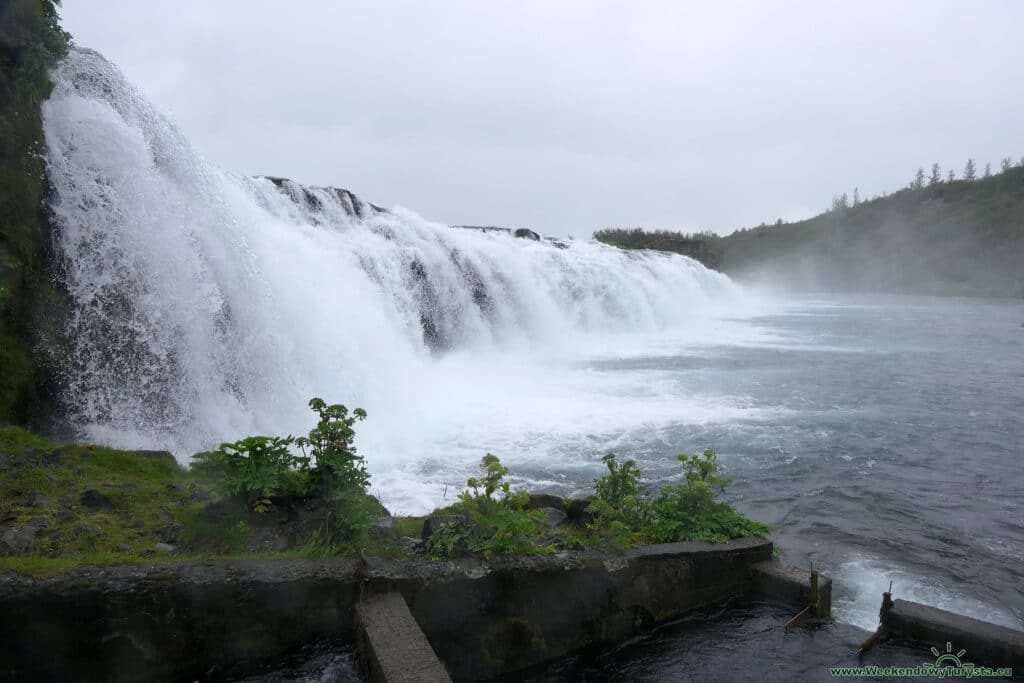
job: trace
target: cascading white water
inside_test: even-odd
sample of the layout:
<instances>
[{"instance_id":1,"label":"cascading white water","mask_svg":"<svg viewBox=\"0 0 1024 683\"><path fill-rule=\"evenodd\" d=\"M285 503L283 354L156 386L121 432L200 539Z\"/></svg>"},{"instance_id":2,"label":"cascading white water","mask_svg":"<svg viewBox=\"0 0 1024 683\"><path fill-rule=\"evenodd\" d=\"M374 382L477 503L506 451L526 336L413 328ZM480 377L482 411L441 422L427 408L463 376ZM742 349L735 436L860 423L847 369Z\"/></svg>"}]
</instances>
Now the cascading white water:
<instances>
[{"instance_id":1,"label":"cascading white water","mask_svg":"<svg viewBox=\"0 0 1024 683\"><path fill-rule=\"evenodd\" d=\"M573 242L569 247L438 225L405 210L380 211L347 193L225 172L204 161L167 119L155 110L101 54L76 48L57 70L54 90L43 111L59 247L74 308L71 325L76 349L66 369L66 403L71 416L90 437L118 445L168 447L184 458L196 450L253 433L302 433L312 422L305 402L312 396L365 407L371 415L359 438L374 470L405 446L411 454L444 415L461 412L445 438L481 455L489 443L473 443L467 427L527 403L535 407L506 421L530 420L543 426L552 389L587 392L585 377L553 379L581 347L600 354L620 333L655 332L697 324L740 294L728 279L684 257L622 251L593 243Z\"/></svg>"}]
</instances>

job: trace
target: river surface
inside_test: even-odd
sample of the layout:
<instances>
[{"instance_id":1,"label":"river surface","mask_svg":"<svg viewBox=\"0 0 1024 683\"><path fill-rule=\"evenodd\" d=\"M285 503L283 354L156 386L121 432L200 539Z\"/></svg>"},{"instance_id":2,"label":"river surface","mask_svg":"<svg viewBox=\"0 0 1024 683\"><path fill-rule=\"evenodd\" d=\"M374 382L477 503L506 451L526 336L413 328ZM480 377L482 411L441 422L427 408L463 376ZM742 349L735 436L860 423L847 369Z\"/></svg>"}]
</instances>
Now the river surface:
<instances>
[{"instance_id":1,"label":"river surface","mask_svg":"<svg viewBox=\"0 0 1024 683\"><path fill-rule=\"evenodd\" d=\"M1024 303L1018 301L908 297L836 297L769 303L761 313L715 323L703 335L654 338L624 337L617 349L632 348L628 357L582 360L567 377L621 394L606 396L631 415L650 405L651 420L616 432L581 433L570 425L546 437L527 432L503 443L524 485L566 495L582 493L600 471L596 447L584 457L577 450L589 438L637 460L652 481L668 481L678 472L675 453L714 447L732 483L729 499L751 517L769 522L785 563L816 567L834 579L834 622L783 635L786 610L755 605L687 619L611 651L566 658L531 675L538 680L826 680L829 665L857 665L851 652L875 625L882 592L892 581L892 594L1016 628L1024 628L1024 334ZM892 646L872 654L869 664L923 664L922 654ZM557 409L564 414L596 400L591 392ZM410 488L406 503L412 505L422 489ZM408 468L430 467L430 457ZM666 419L677 401L678 419Z\"/></svg>"},{"instance_id":2,"label":"river surface","mask_svg":"<svg viewBox=\"0 0 1024 683\"><path fill-rule=\"evenodd\" d=\"M454 437L423 441L423 455L381 472L382 480L394 482L391 504L421 512L440 501L443 484L457 489L461 474L471 474L475 461L470 452L489 450L501 454L522 486L564 495L582 494L602 471L599 455L608 450L636 460L651 483L672 481L681 475L675 454L712 448L732 483L726 496L749 516L768 522L786 563L816 567L837 580L836 615L842 622L873 629L881 592L892 580L894 594L1020 629L1024 621L1024 302L914 297L863 297L801 300L770 304L744 318L709 322L698 331L604 338L607 349L576 351L582 358L558 371L554 382L538 377L536 394L526 399L515 387L491 401L492 420L455 427L452 417L446 423ZM500 408L510 392L516 403Z\"/></svg>"}]
</instances>

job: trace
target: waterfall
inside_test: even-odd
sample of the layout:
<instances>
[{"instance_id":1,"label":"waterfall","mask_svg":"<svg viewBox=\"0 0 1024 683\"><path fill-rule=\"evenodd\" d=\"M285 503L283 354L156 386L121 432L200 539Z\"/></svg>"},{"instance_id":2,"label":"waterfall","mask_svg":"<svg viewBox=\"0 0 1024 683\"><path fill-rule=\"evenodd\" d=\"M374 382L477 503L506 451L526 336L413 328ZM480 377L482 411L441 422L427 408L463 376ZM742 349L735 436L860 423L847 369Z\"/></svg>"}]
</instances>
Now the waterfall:
<instances>
[{"instance_id":1,"label":"waterfall","mask_svg":"<svg viewBox=\"0 0 1024 683\"><path fill-rule=\"evenodd\" d=\"M69 416L88 437L117 445L171 448L180 458L224 440L255 433L300 433L310 425L306 401L313 395L370 409L370 422L417 396L424 411L442 410L451 390L431 367L476 361L480 367L510 363L521 369L556 351L570 358L575 347L638 331L652 333L698 324L740 293L727 278L681 256L647 252L627 252L592 242L519 239L507 232L462 229L431 222L403 208L381 209L345 190L305 186L282 179L245 176L215 167L194 150L186 138L99 53L76 48L54 73L55 87L43 110L58 252L73 308L69 325L74 348L64 367L63 398Z\"/></svg>"}]
</instances>

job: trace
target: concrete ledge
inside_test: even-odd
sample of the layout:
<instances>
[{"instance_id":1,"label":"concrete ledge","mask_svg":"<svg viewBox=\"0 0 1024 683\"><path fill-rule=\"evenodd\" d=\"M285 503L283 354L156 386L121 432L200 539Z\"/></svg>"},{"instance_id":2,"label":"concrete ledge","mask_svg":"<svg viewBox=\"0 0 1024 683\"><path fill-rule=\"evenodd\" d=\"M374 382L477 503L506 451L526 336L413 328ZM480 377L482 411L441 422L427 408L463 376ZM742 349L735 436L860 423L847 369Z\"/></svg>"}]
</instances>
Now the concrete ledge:
<instances>
[{"instance_id":1,"label":"concrete ledge","mask_svg":"<svg viewBox=\"0 0 1024 683\"><path fill-rule=\"evenodd\" d=\"M1012 668L1016 674L1024 674L1024 632L1019 631L921 604L902 600L895 600L892 608L883 612L882 625L888 636L921 643L944 652L945 643L951 643L955 652L961 649L967 650L963 660L993 668Z\"/></svg>"},{"instance_id":2,"label":"concrete ledge","mask_svg":"<svg viewBox=\"0 0 1024 683\"><path fill-rule=\"evenodd\" d=\"M411 614L405 601L399 593L390 592L383 594L370 596L356 605L357 650L371 683L452 683L450 678Z\"/></svg>"},{"instance_id":3,"label":"concrete ledge","mask_svg":"<svg viewBox=\"0 0 1024 683\"><path fill-rule=\"evenodd\" d=\"M39 578L0 573L0 681L43 680L166 681L202 679L213 667L281 654L321 636L354 640L355 607L362 587L354 560L225 560L79 568L61 576ZM398 591L453 680L481 680L522 669L586 646L618 643L653 625L747 592L751 584L751 565L772 558L772 543L757 539L742 539L724 544L685 543L638 547L621 554L578 552L541 557L497 556L490 561L467 559L448 562L369 560L369 592Z\"/></svg>"},{"instance_id":4,"label":"concrete ledge","mask_svg":"<svg viewBox=\"0 0 1024 683\"><path fill-rule=\"evenodd\" d=\"M812 602L811 579L811 571L780 564L775 561L767 561L751 565L752 583L752 591L756 594L781 602L796 608L804 608ZM831 615L832 589L832 580L826 576L818 574L818 598L820 607L816 615L826 617Z\"/></svg>"}]
</instances>

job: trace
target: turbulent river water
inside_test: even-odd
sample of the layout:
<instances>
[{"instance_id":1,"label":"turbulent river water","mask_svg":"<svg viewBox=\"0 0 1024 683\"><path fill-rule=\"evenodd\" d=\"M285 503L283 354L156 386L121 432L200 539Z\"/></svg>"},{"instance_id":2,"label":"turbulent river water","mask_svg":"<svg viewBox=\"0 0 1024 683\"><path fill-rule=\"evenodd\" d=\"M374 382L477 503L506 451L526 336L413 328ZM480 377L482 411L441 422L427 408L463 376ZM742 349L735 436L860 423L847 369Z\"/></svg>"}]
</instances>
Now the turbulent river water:
<instances>
[{"instance_id":1,"label":"turbulent river water","mask_svg":"<svg viewBox=\"0 0 1024 683\"><path fill-rule=\"evenodd\" d=\"M782 298L746 289L684 257L618 251L589 241L563 245L440 226L399 208L382 212L349 193L229 173L209 164L100 54L76 49L57 72L54 93L44 107L48 165L64 273L74 306L70 323L77 347L66 369L65 403L70 418L86 436L121 446L169 448L184 461L196 450L254 433L300 434L313 423L305 402L314 395L368 410L356 441L373 474L372 488L395 513L423 513L452 497L488 451L512 469L514 485L566 495L588 492L606 451L636 459L653 485L679 477L675 454L713 448L733 483L728 496L743 511L770 524L787 563L816 566L836 580L835 616L840 624L874 629L880 594L892 579L894 594L1018 628L1024 627L1024 475L1024 303L1013 301L883 297ZM655 662L659 639L693 638L684 624L628 651L626 662ZM613 659L596 665L627 675L629 665Z\"/></svg>"}]
</instances>

